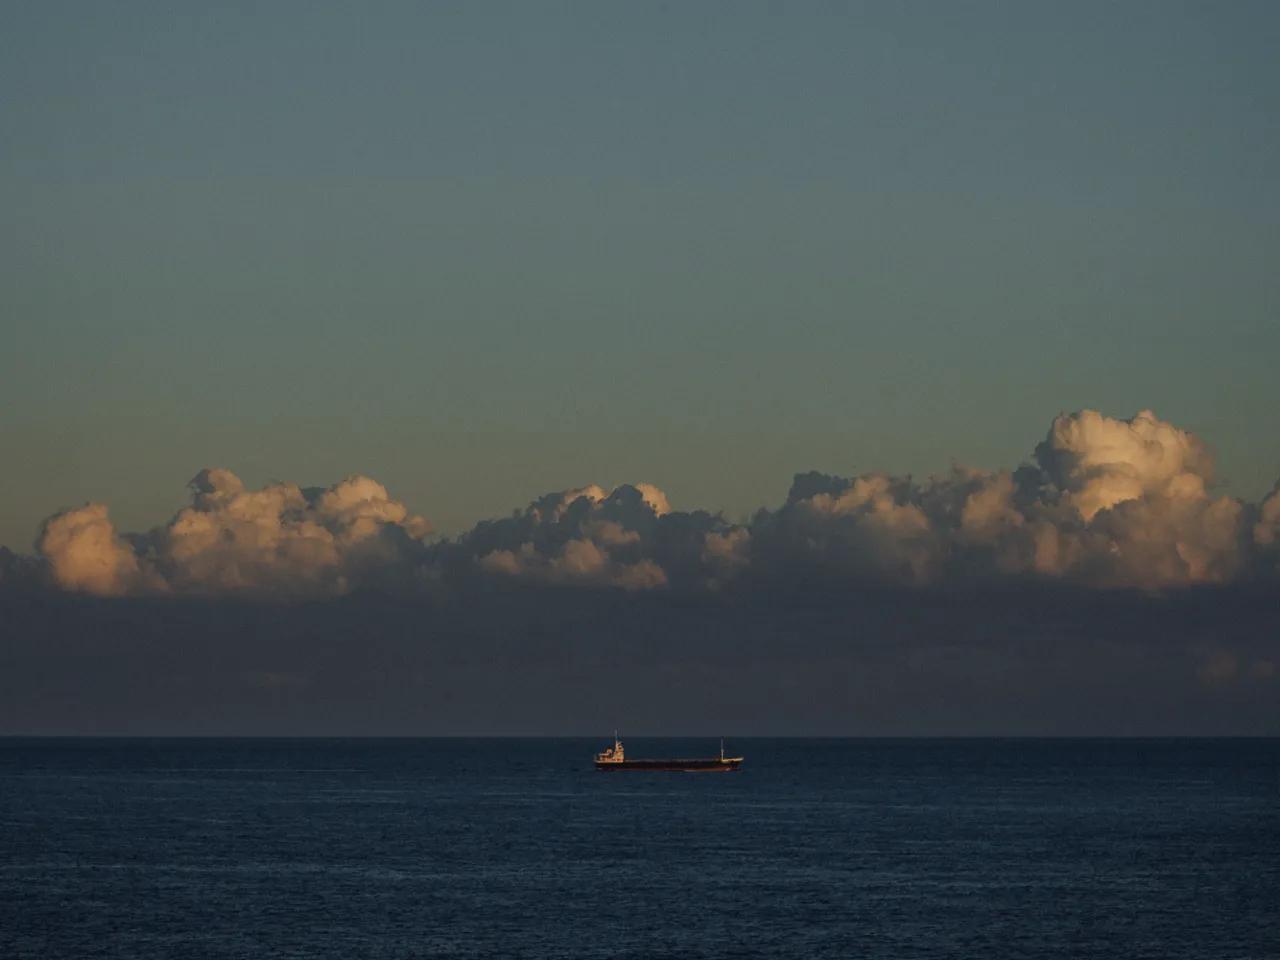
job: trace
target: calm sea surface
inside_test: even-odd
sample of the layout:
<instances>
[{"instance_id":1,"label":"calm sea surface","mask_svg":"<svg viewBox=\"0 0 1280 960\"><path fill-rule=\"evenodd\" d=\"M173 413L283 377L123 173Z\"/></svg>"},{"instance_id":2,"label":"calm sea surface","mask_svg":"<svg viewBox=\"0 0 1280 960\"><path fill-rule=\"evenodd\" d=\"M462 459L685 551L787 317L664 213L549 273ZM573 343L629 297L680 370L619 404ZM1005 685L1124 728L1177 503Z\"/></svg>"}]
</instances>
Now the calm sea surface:
<instances>
[{"instance_id":1,"label":"calm sea surface","mask_svg":"<svg viewBox=\"0 0 1280 960\"><path fill-rule=\"evenodd\" d=\"M736 740L729 746L748 758L740 774L596 773L588 761L601 740L0 740L0 958L471 957L1280 957L1280 741L976 741ZM718 742L627 740L632 755L695 755L718 750Z\"/></svg>"}]
</instances>

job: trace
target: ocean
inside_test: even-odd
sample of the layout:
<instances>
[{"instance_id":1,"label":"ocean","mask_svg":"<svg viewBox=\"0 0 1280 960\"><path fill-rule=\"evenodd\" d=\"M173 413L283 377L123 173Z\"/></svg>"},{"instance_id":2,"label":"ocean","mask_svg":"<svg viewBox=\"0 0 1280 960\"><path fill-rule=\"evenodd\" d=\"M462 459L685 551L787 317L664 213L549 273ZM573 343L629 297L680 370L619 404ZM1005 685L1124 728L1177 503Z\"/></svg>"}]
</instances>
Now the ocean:
<instances>
[{"instance_id":1,"label":"ocean","mask_svg":"<svg viewBox=\"0 0 1280 960\"><path fill-rule=\"evenodd\" d=\"M1055 957L1280 958L1280 740L917 740L729 739L729 749L746 757L742 772L729 774L595 772L590 756L612 739L295 739L0 739L0 958L382 958ZM662 740L625 737L629 756L710 755L718 740Z\"/></svg>"}]
</instances>

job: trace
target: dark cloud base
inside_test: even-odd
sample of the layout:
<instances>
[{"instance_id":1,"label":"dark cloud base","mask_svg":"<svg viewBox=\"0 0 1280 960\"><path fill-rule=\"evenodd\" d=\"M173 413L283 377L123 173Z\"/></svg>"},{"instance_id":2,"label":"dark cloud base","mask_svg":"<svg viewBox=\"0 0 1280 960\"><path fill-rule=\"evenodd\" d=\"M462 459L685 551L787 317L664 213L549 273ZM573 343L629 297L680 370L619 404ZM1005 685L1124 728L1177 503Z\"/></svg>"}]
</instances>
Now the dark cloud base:
<instances>
[{"instance_id":1,"label":"dark cloud base","mask_svg":"<svg viewBox=\"0 0 1280 960\"><path fill-rule=\"evenodd\" d=\"M0 733L24 735L596 735L620 727L638 734L942 736L991 735L1280 735L1280 594L1268 585L1212 586L1157 594L1029 583L972 589L776 587L768 592L745 588L712 595L480 584L433 598L364 592L297 603L164 597L101 598L16 587L0 588Z\"/></svg>"}]
</instances>

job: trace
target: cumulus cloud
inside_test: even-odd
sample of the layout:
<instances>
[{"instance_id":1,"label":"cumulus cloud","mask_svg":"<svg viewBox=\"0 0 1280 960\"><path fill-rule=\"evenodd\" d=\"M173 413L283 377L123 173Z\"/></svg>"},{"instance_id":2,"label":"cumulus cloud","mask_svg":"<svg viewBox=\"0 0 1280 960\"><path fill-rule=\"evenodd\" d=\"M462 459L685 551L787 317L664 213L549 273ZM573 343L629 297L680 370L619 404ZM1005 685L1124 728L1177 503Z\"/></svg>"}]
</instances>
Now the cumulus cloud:
<instances>
[{"instance_id":1,"label":"cumulus cloud","mask_svg":"<svg viewBox=\"0 0 1280 960\"><path fill-rule=\"evenodd\" d=\"M1237 576L1246 561L1243 545L1244 506L1238 499L1210 495L1214 464L1202 441L1144 410L1129 420L1116 420L1091 411L1056 418L1045 441L1036 448L1036 460L1044 480L1039 501L1032 505L1037 519L1057 527L1057 568L1047 564L1046 571L1102 584L1156 587L1227 581Z\"/></svg>"},{"instance_id":2,"label":"cumulus cloud","mask_svg":"<svg viewBox=\"0 0 1280 960\"><path fill-rule=\"evenodd\" d=\"M1246 507L1236 499L1211 495L1213 460L1200 440L1145 411L1126 421L1084 411L1057 417L1029 463L1015 472L958 468L922 483L876 473L847 478L810 474L798 475L782 509L761 513L753 526L757 555L778 570L810 570L829 575L912 584L1000 576L1019 576L1067 580L1097 586L1156 588L1233 580L1246 569L1250 557L1244 535ZM1270 535L1280 508L1264 507L1254 533L1259 544Z\"/></svg>"},{"instance_id":3,"label":"cumulus cloud","mask_svg":"<svg viewBox=\"0 0 1280 960\"><path fill-rule=\"evenodd\" d=\"M879 473L846 478L810 473L796 476L784 505L777 512L760 511L752 525L754 556L773 573L820 571L840 577L883 579L907 582L925 582L933 576L939 561L936 538L920 501L920 489L907 478L895 478Z\"/></svg>"},{"instance_id":4,"label":"cumulus cloud","mask_svg":"<svg viewBox=\"0 0 1280 960\"><path fill-rule=\"evenodd\" d=\"M592 485L543 496L509 518L482 523L443 551L454 559L454 567L473 565L482 572L555 584L607 586L638 590L672 586L710 586L729 559L726 547L715 538L730 536L734 529L716 514L674 512L665 493L651 484L622 484L611 491Z\"/></svg>"},{"instance_id":5,"label":"cumulus cloud","mask_svg":"<svg viewBox=\"0 0 1280 960\"><path fill-rule=\"evenodd\" d=\"M140 535L118 535L102 505L92 504L47 519L37 545L52 579L63 588L107 595L141 592L335 594L363 585L407 587L469 580L642 590L717 590L810 580L916 586L1018 579L1061 581L1088 586L1159 589L1280 574L1280 485L1258 506L1213 493L1213 459L1200 439L1144 410L1126 421L1089 410L1057 416L1027 462L1013 471L956 467L924 480L876 472L844 477L809 472L797 475L782 506L759 510L749 524L732 524L715 512L675 510L663 490L643 482L607 489L593 484L544 495L507 517L485 521L453 540L428 543L429 525L369 477L353 476L324 490L280 482L251 491L228 469L204 469L191 481L192 502L164 526Z\"/></svg>"},{"instance_id":6,"label":"cumulus cloud","mask_svg":"<svg viewBox=\"0 0 1280 960\"><path fill-rule=\"evenodd\" d=\"M304 490L293 484L278 483L250 491L229 469L204 469L191 481L192 503L164 526L128 539L117 536L104 505L92 504L47 519L37 545L55 582L64 588L102 595L170 591L189 593L270 592L288 594L338 594L359 583L400 575L422 551L429 524L389 496L384 486L366 477L353 476L329 488Z\"/></svg>"},{"instance_id":7,"label":"cumulus cloud","mask_svg":"<svg viewBox=\"0 0 1280 960\"><path fill-rule=\"evenodd\" d=\"M918 585L1014 578L1057 580L1099 587L1161 588L1232 581L1256 569L1261 546L1280 542L1280 491L1256 511L1252 544L1249 540L1250 509L1234 498L1212 495L1213 462L1201 440L1144 410L1126 421L1088 410L1056 417L1028 463L1012 472L959 467L922 481L875 472L848 477L811 473L797 475L781 508L760 510L749 525L733 525L714 515L673 512L663 492L647 485L625 485L610 492L594 485L545 496L509 519L481 524L460 540L480 570L508 577L555 582L650 588L675 584L717 589L744 578L750 583L814 579Z\"/></svg>"},{"instance_id":8,"label":"cumulus cloud","mask_svg":"<svg viewBox=\"0 0 1280 960\"><path fill-rule=\"evenodd\" d=\"M40 553L48 560L51 573L57 583L66 589L101 595L116 595L162 585L135 552L133 546L119 537L108 515L108 509L104 504L90 503L81 508L62 512L44 521L37 543Z\"/></svg>"},{"instance_id":9,"label":"cumulus cloud","mask_svg":"<svg viewBox=\"0 0 1280 960\"><path fill-rule=\"evenodd\" d=\"M1144 410L1129 420L1114 419L1091 410L1056 417L1045 440L1036 448L1035 457L1046 478L1060 490L1062 499L1076 510L1086 523L1100 512L1121 503L1155 496L1182 499L1203 497L1207 485L1212 479L1212 461L1203 444L1194 436L1158 419L1152 411Z\"/></svg>"}]
</instances>

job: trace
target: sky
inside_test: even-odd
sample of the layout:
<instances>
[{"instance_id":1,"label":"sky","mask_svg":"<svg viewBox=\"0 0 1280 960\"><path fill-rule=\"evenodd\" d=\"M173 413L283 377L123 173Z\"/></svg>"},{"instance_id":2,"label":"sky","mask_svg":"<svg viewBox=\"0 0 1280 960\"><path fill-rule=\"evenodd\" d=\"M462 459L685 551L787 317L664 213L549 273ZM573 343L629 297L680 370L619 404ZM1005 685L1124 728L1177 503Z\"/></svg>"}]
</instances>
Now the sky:
<instances>
[{"instance_id":1,"label":"sky","mask_svg":"<svg viewBox=\"0 0 1280 960\"><path fill-rule=\"evenodd\" d=\"M1280 350L1279 17L1273 4L672 4L299 4L47 3L11 9L0 42L0 121L1 287L0 446L6 453L0 544L28 552L44 516L92 500L106 501L126 529L148 529L183 506L182 485L204 466L229 467L254 484L280 478L317 485L368 472L450 535L570 485L654 482L678 502L742 515L781 502L795 471L937 473L953 462L1014 468L1056 413L1090 407L1124 418L1148 407L1213 444L1224 491L1257 499L1280 474L1273 424Z\"/></svg>"},{"instance_id":2,"label":"sky","mask_svg":"<svg viewBox=\"0 0 1280 960\"><path fill-rule=\"evenodd\" d=\"M0 543L0 732L509 732L526 709L533 733L611 730L620 718L588 690L597 671L634 677L621 699L652 731L721 730L725 716L754 733L1280 732L1275 621L1280 560L1280 377L1280 9L1271 3L431 4L46 3L7 11L0 55ZM494 680L493 665L540 680L534 694ZM705 699L703 680L731 676L739 693Z\"/></svg>"}]
</instances>

